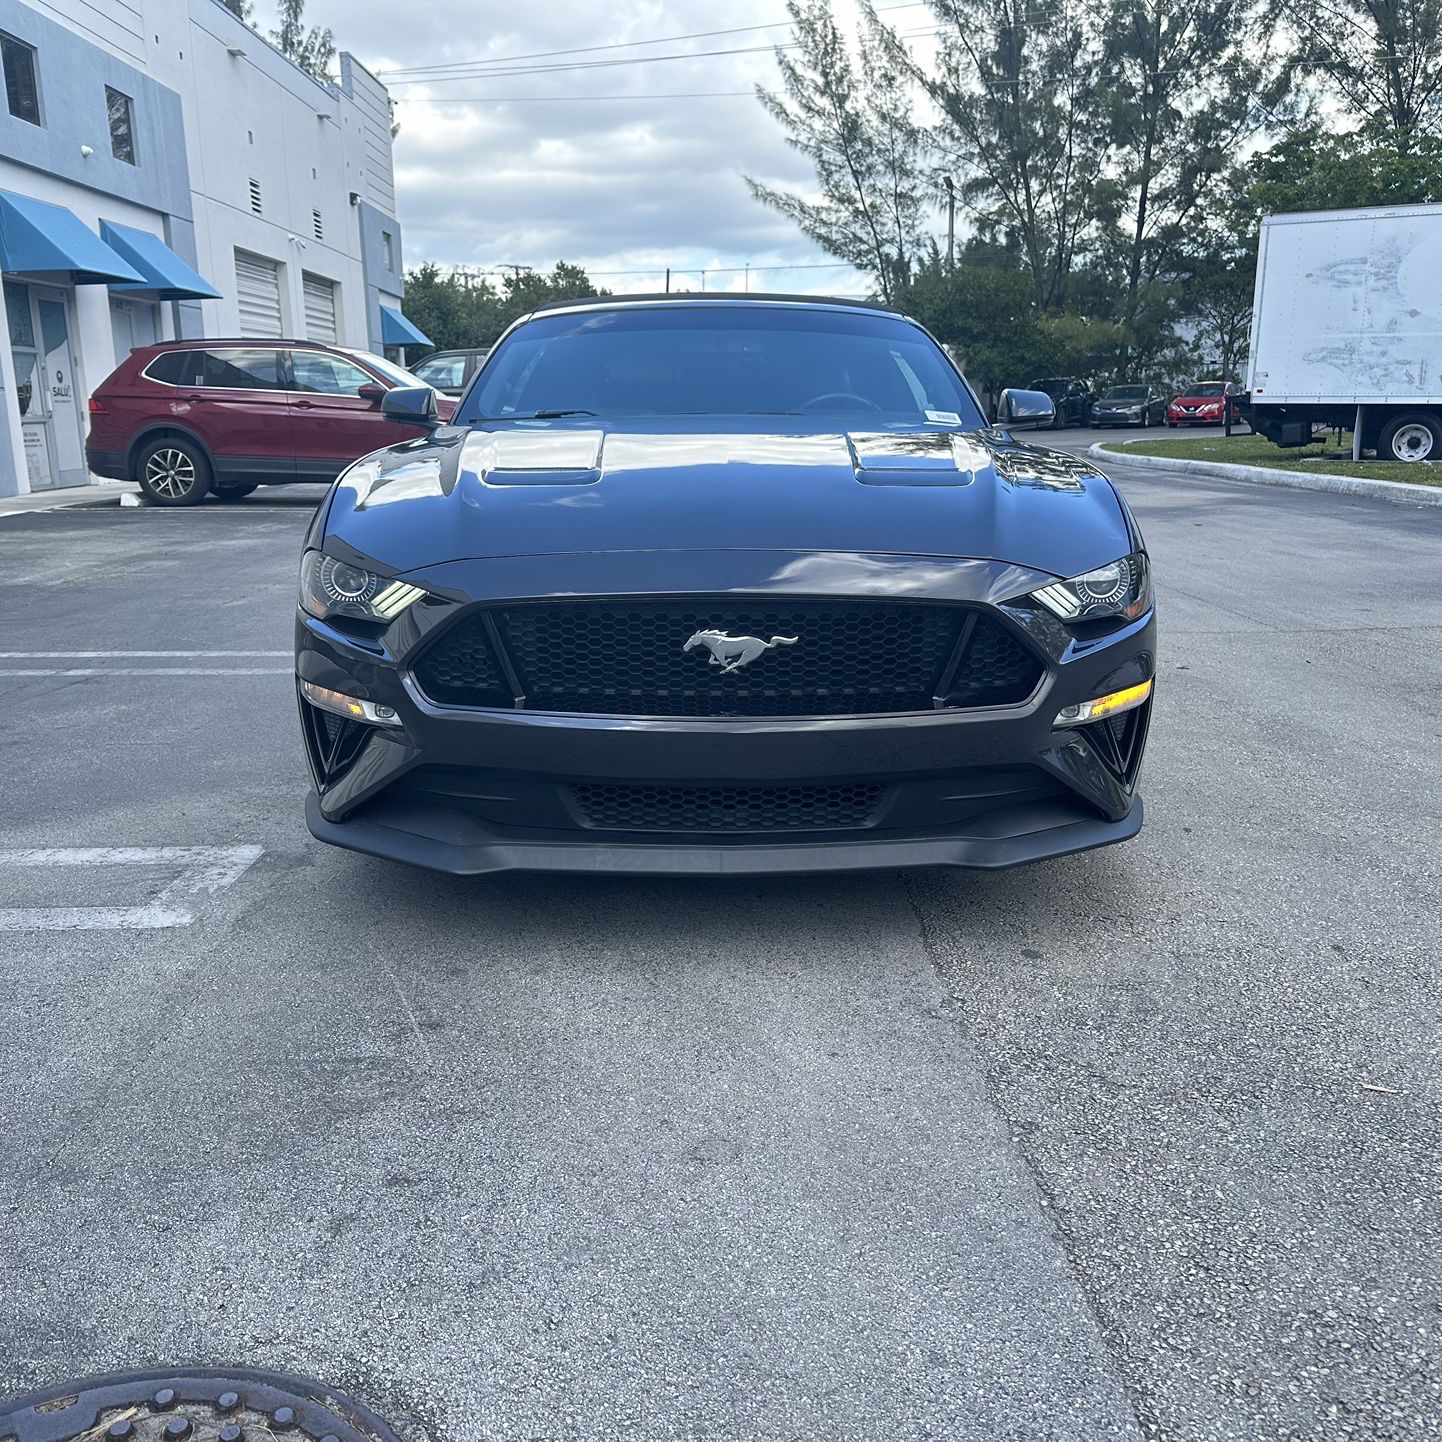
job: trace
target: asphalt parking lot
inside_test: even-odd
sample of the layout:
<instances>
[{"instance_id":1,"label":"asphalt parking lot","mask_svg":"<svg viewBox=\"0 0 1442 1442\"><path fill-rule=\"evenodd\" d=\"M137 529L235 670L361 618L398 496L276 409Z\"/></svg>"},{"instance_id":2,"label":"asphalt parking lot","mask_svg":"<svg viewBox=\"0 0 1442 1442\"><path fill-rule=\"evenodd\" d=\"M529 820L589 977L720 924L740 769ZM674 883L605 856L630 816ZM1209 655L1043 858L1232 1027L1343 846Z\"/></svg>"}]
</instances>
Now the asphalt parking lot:
<instances>
[{"instance_id":1,"label":"asphalt parking lot","mask_svg":"<svg viewBox=\"0 0 1442 1442\"><path fill-rule=\"evenodd\" d=\"M318 846L307 834L289 652L297 550L316 494L298 490L188 511L77 509L0 520L4 842L0 844L0 1135L0 1393L121 1366L232 1362L294 1370L346 1386L421 1442L605 1439L1424 1439L1442 1420L1442 1146L1438 1137L1438 964L1442 946L1442 516L1432 510L1128 470L1119 478L1149 536L1163 612L1158 711L1144 777L1149 823L1132 844L1006 873L901 873L756 882L436 877Z\"/></svg>"}]
</instances>

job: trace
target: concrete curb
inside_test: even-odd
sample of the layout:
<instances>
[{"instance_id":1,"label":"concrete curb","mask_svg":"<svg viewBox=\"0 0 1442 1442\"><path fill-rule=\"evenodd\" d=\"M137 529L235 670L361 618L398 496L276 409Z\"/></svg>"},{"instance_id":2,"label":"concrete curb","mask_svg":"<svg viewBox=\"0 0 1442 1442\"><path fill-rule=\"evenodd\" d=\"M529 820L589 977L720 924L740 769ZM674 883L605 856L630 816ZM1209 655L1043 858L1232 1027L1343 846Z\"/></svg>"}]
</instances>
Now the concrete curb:
<instances>
[{"instance_id":1,"label":"concrete curb","mask_svg":"<svg viewBox=\"0 0 1442 1442\"><path fill-rule=\"evenodd\" d=\"M1372 480L1361 477L1286 470L1225 463L1131 454L1115 449L1107 449L1105 443L1096 442L1089 449L1089 455L1096 459L1129 466L1142 466L1213 478L1247 481L1262 485L1379 499L1395 504L1442 506L1442 488L1399 482Z\"/></svg>"},{"instance_id":2,"label":"concrete curb","mask_svg":"<svg viewBox=\"0 0 1442 1442\"><path fill-rule=\"evenodd\" d=\"M115 505L127 494L139 495L139 488L132 482L102 481L80 486L29 493L23 496L0 498L0 518L16 515L40 513L63 508Z\"/></svg>"}]
</instances>

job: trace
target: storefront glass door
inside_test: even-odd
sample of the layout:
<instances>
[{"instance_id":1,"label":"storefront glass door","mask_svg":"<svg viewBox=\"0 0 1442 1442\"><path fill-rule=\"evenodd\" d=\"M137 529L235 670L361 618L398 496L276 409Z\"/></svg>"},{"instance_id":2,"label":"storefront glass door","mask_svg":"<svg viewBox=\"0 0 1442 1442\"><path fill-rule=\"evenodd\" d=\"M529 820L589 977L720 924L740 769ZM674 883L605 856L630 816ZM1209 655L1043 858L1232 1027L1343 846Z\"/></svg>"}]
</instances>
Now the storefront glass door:
<instances>
[{"instance_id":1,"label":"storefront glass door","mask_svg":"<svg viewBox=\"0 0 1442 1442\"><path fill-rule=\"evenodd\" d=\"M4 288L11 351L17 378L17 392L30 490L40 490L85 484L88 479L83 453L82 419L77 399L67 291L61 289L6 281Z\"/></svg>"}]
</instances>

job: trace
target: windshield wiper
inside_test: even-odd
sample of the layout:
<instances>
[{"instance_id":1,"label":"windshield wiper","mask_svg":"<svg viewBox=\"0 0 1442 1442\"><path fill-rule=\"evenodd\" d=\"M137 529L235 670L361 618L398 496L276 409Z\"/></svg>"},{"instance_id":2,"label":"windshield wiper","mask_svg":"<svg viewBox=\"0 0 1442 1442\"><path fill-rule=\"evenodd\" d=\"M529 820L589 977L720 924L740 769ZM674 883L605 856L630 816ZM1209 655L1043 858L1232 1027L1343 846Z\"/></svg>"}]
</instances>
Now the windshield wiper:
<instances>
[{"instance_id":1,"label":"windshield wiper","mask_svg":"<svg viewBox=\"0 0 1442 1442\"><path fill-rule=\"evenodd\" d=\"M568 409L542 409L525 416L513 416L509 419L552 419L573 416L594 416L599 414L593 410L584 408L570 408Z\"/></svg>"}]
</instances>

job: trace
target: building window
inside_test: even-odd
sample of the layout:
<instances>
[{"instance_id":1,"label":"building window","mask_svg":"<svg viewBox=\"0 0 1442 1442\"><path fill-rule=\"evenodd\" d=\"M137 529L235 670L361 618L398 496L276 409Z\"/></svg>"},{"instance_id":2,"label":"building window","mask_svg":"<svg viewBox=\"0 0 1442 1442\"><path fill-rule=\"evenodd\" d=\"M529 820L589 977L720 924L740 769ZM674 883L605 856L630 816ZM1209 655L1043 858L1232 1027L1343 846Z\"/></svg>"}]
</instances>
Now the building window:
<instances>
[{"instance_id":1,"label":"building window","mask_svg":"<svg viewBox=\"0 0 1442 1442\"><path fill-rule=\"evenodd\" d=\"M7 35L0 34L0 53L3 57L3 68L9 113L15 117L36 125L41 124L36 67L36 52L32 47Z\"/></svg>"},{"instance_id":2,"label":"building window","mask_svg":"<svg viewBox=\"0 0 1442 1442\"><path fill-rule=\"evenodd\" d=\"M112 151L113 157L132 165L136 164L132 101L130 97L108 86L105 89Z\"/></svg>"},{"instance_id":3,"label":"building window","mask_svg":"<svg viewBox=\"0 0 1442 1442\"><path fill-rule=\"evenodd\" d=\"M250 208L253 213L259 215L263 214L261 184L256 178L249 178L249 186Z\"/></svg>"},{"instance_id":4,"label":"building window","mask_svg":"<svg viewBox=\"0 0 1442 1442\"><path fill-rule=\"evenodd\" d=\"M314 237L318 240L324 240L324 233L322 212L318 209L313 209L313 225Z\"/></svg>"},{"instance_id":5,"label":"building window","mask_svg":"<svg viewBox=\"0 0 1442 1442\"><path fill-rule=\"evenodd\" d=\"M393 238L391 232L381 231L384 267L387 272L393 272L395 268L394 259L394 249Z\"/></svg>"}]
</instances>

